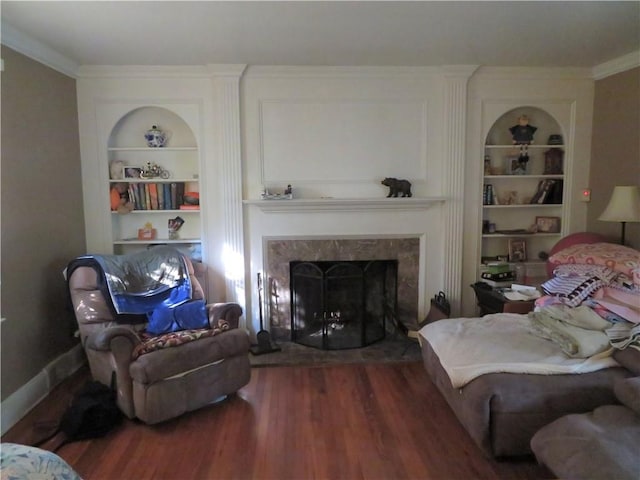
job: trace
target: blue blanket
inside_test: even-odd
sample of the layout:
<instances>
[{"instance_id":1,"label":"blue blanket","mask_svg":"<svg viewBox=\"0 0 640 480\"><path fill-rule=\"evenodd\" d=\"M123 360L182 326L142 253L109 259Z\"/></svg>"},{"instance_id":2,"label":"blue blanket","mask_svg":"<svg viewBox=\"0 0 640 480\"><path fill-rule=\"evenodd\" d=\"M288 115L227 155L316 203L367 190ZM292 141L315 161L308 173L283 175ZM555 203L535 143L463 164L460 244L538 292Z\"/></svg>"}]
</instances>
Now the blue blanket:
<instances>
[{"instance_id":1,"label":"blue blanket","mask_svg":"<svg viewBox=\"0 0 640 480\"><path fill-rule=\"evenodd\" d=\"M101 271L113 306L117 314L146 314L162 306L171 307L181 304L191 299L191 284L186 263L181 253L174 248L166 246L159 246L148 250L125 255L90 255L77 258L79 262L96 263Z\"/></svg>"}]
</instances>

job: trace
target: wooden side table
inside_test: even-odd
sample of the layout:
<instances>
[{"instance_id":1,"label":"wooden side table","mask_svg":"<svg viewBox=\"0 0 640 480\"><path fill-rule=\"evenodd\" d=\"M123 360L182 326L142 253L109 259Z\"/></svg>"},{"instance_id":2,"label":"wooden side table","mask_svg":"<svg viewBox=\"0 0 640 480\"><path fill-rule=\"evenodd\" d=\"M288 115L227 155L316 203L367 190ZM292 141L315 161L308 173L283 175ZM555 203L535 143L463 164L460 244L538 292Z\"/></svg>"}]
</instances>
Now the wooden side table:
<instances>
[{"instance_id":1,"label":"wooden side table","mask_svg":"<svg viewBox=\"0 0 640 480\"><path fill-rule=\"evenodd\" d=\"M471 285L476 295L477 300L477 304L480 309L480 315L483 316L487 314L498 313L517 313L524 314L533 311L536 302L532 300L522 301L513 301L506 298L503 294L484 282L478 282Z\"/></svg>"}]
</instances>

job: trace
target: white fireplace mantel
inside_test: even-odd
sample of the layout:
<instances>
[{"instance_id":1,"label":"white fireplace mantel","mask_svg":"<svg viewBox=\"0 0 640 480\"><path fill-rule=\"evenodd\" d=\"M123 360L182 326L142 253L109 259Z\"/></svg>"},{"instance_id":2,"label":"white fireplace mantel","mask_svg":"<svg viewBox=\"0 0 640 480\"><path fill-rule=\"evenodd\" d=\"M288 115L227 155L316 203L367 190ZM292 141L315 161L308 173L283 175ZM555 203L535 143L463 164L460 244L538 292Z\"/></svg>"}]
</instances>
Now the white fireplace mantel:
<instances>
[{"instance_id":1,"label":"white fireplace mantel","mask_svg":"<svg viewBox=\"0 0 640 480\"><path fill-rule=\"evenodd\" d=\"M255 206L265 213L287 213L329 211L359 211L392 210L402 211L417 210L422 210L446 201L445 197L410 197L388 198L312 198L290 199L277 199L271 200L255 199L243 200L244 205Z\"/></svg>"}]
</instances>

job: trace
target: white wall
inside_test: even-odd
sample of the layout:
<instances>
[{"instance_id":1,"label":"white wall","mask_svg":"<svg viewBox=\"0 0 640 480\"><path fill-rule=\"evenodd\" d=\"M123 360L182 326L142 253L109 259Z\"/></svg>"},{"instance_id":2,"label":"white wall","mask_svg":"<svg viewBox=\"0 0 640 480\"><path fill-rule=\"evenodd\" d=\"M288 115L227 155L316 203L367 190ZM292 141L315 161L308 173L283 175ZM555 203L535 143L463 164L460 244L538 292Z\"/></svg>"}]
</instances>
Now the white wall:
<instances>
[{"instance_id":1,"label":"white wall","mask_svg":"<svg viewBox=\"0 0 640 480\"><path fill-rule=\"evenodd\" d=\"M251 282L264 267L263 242L266 237L298 237L311 238L410 235L420 237L425 259L421 259L420 316L429 298L442 289L451 296L455 313L475 314L473 294L468 285L474 281L479 257L483 144L488 118L502 109L525 104L540 105L554 111L568 136L568 155L574 160L570 171L571 202L567 205L568 231L582 230L585 223L585 209L574 197L587 182L593 82L585 70L495 69L468 67L387 68L325 67L261 67L237 68L220 76L218 67L202 67L122 69L94 67L83 70L78 86L88 243L104 249L100 207L90 194L104 186L97 160L100 135L95 121L98 104L121 103L195 105L200 113L194 129L203 152L203 176L200 189L208 192L205 222L207 261L210 267L210 299L238 300L245 306L249 326L255 331L258 326L256 296ZM255 205L264 186L278 193L290 183L297 199L334 198L332 207L303 205L294 201L282 211L267 212ZM412 181L414 198L395 210L366 204L383 200L388 190L379 181L388 175ZM362 199L358 204L340 204L341 199ZM431 197L444 201L424 201Z\"/></svg>"},{"instance_id":2,"label":"white wall","mask_svg":"<svg viewBox=\"0 0 640 480\"><path fill-rule=\"evenodd\" d=\"M243 78L244 167L245 193L246 198L258 198L262 187L282 188L291 183L299 197L377 197L386 195L388 190L379 183L385 176L410 179L416 196L439 195L442 189L442 96L438 95L442 87L442 77L436 69L414 69L404 73L398 69L351 69L250 67Z\"/></svg>"}]
</instances>

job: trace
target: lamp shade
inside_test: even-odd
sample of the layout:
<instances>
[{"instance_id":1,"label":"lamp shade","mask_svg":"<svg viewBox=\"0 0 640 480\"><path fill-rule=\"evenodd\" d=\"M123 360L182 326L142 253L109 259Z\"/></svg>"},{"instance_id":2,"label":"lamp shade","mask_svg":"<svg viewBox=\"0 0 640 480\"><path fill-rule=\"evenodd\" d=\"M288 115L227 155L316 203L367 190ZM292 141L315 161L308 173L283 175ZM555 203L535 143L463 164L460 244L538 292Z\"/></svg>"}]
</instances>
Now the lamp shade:
<instances>
[{"instance_id":1,"label":"lamp shade","mask_svg":"<svg viewBox=\"0 0 640 480\"><path fill-rule=\"evenodd\" d=\"M616 186L613 191L611 198L606 208L599 218L600 221L623 222L640 222L640 186Z\"/></svg>"}]
</instances>

